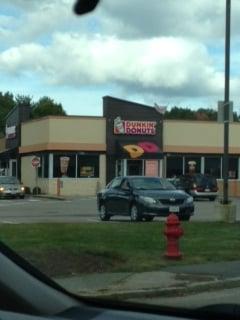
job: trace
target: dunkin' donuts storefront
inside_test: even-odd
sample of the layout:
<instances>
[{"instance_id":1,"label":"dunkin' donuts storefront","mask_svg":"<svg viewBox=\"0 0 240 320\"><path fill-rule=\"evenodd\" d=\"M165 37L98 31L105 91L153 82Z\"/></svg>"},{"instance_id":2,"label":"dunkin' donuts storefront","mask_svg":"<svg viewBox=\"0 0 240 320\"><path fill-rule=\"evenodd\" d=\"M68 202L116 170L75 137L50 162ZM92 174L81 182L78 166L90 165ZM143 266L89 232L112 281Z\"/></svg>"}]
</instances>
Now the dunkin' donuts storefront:
<instances>
[{"instance_id":1,"label":"dunkin' donuts storefront","mask_svg":"<svg viewBox=\"0 0 240 320\"><path fill-rule=\"evenodd\" d=\"M162 170L163 148L162 144L163 128L163 116L155 108L146 106L136 103L110 97L103 97L103 110L106 121L106 164L107 172L106 177L107 183L116 176L127 175L139 175L154 176L158 175L162 176Z\"/></svg>"},{"instance_id":2,"label":"dunkin' donuts storefront","mask_svg":"<svg viewBox=\"0 0 240 320\"><path fill-rule=\"evenodd\" d=\"M163 120L163 116L153 107L148 106L108 96L104 96L103 101L103 117L83 116L52 116L21 122L21 137L18 137L21 142L17 155L20 159L19 174L24 185L33 190L37 183L43 193L66 195L94 195L112 179L117 176L128 175L136 175L157 176L169 178L185 174L194 168L197 173L210 174L217 178L220 193L222 189L223 128L221 123L210 121ZM240 122L229 124L229 195L240 197ZM32 158L38 156L41 164L37 171L32 165ZM4 143L1 151L5 152Z\"/></svg>"}]
</instances>

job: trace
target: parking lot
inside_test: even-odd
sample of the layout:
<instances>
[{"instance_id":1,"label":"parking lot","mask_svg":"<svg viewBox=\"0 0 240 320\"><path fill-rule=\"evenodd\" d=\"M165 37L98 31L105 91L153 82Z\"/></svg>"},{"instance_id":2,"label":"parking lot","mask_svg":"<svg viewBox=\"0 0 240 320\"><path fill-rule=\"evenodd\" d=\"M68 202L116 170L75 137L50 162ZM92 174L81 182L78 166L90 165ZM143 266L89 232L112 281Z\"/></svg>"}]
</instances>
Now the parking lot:
<instances>
[{"instance_id":1,"label":"parking lot","mask_svg":"<svg viewBox=\"0 0 240 320\"><path fill-rule=\"evenodd\" d=\"M22 200L20 199L4 199L0 200L0 223L7 223L11 224L20 223L42 223L55 222L57 223L68 222L72 223L77 222L79 223L84 222L99 222L96 202L96 198L92 197L67 199L68 200L62 200L43 198L28 197ZM215 208L216 202L211 202L204 200L195 201L195 213L191 220L194 221L217 221L219 218ZM118 217L116 216L111 219L112 222L125 221L129 221L129 217ZM237 205L237 219L240 220L240 199L235 199L233 200ZM157 218L153 221L160 221L164 218Z\"/></svg>"}]
</instances>

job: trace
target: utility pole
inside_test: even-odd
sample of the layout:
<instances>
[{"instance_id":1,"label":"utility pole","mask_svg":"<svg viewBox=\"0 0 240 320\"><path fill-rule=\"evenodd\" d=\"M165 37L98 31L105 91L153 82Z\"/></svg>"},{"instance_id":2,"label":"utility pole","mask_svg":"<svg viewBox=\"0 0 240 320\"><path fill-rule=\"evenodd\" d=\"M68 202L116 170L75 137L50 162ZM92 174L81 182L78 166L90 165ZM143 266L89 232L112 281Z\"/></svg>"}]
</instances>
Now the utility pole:
<instances>
[{"instance_id":1,"label":"utility pole","mask_svg":"<svg viewBox=\"0 0 240 320\"><path fill-rule=\"evenodd\" d=\"M223 167L223 204L228 204L229 200L228 199L228 185L229 151L229 85L230 63L230 34L231 12L231 0L226 0L226 18L225 41L225 81L224 104L224 144Z\"/></svg>"}]
</instances>

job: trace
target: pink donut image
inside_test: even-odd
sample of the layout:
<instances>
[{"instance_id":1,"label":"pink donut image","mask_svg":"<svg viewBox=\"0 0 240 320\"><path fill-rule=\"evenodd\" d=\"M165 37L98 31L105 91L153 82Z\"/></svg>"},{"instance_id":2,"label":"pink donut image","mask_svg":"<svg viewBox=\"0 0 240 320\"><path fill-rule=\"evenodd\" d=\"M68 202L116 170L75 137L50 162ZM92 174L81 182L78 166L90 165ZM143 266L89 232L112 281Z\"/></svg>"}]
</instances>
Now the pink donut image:
<instances>
[{"instance_id":1,"label":"pink donut image","mask_svg":"<svg viewBox=\"0 0 240 320\"><path fill-rule=\"evenodd\" d=\"M145 142L139 142L138 145L139 146L147 153L155 153L159 152L159 148L158 147L155 143L144 141Z\"/></svg>"}]
</instances>

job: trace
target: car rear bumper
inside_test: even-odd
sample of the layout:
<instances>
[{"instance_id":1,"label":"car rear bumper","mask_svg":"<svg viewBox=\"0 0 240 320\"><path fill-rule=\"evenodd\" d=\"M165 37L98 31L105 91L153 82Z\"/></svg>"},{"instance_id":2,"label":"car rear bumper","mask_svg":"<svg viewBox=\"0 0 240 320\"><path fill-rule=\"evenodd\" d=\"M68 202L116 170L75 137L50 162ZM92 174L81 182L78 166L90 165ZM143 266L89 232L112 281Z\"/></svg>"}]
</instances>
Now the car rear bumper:
<instances>
[{"instance_id":1,"label":"car rear bumper","mask_svg":"<svg viewBox=\"0 0 240 320\"><path fill-rule=\"evenodd\" d=\"M218 196L218 192L201 192L194 190L192 190L189 192L191 196L197 198L195 197L207 198L216 197Z\"/></svg>"}]
</instances>

